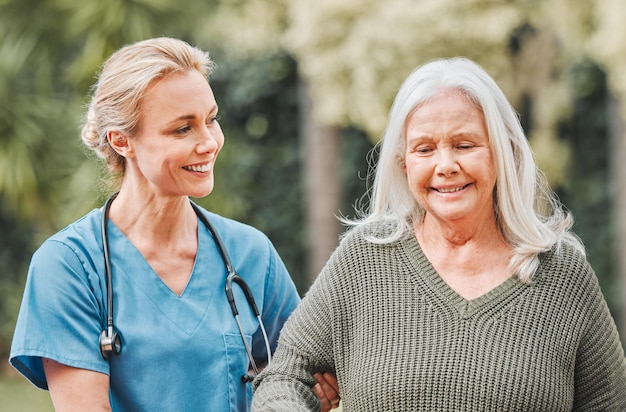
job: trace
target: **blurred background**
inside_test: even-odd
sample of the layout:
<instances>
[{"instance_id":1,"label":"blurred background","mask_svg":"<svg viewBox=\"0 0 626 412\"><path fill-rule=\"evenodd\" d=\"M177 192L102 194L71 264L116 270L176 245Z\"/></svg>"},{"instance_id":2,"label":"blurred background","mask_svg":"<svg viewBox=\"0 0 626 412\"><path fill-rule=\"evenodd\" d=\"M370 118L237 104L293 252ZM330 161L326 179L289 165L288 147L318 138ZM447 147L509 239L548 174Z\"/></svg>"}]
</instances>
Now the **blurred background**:
<instances>
[{"instance_id":1,"label":"blurred background","mask_svg":"<svg viewBox=\"0 0 626 412\"><path fill-rule=\"evenodd\" d=\"M365 202L373 146L382 134L388 109L401 81L417 66L433 58L464 55L478 62L494 77L518 111L538 161L566 207L576 216L575 230L587 246L588 254L625 342L626 320L626 120L626 2L619 0L315 0L0 0L0 357L0 410L52 410L46 393L33 388L8 368L7 358L30 255L45 238L103 202L107 194L100 162L80 146L79 127L93 82L102 62L120 46L154 36L176 36L210 52L218 67L210 81L218 101L226 142L217 164L215 191L199 203L215 212L256 226L270 236L303 294L336 245L342 229L336 216L354 216L354 206Z\"/></svg>"}]
</instances>

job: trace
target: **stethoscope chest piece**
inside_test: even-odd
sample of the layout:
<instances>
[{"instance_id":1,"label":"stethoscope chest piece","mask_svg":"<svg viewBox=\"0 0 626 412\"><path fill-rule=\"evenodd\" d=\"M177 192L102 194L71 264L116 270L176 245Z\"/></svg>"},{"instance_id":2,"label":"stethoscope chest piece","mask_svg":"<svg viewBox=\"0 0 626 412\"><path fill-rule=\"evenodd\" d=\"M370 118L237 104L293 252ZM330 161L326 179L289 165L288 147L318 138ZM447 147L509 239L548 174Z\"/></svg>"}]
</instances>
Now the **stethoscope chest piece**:
<instances>
[{"instance_id":1,"label":"stethoscope chest piece","mask_svg":"<svg viewBox=\"0 0 626 412\"><path fill-rule=\"evenodd\" d=\"M101 354L104 359L109 360L111 357L111 355L117 355L121 352L122 346L120 335L116 332L111 327L106 330L103 330L100 335L99 341Z\"/></svg>"},{"instance_id":2,"label":"stethoscope chest piece","mask_svg":"<svg viewBox=\"0 0 626 412\"><path fill-rule=\"evenodd\" d=\"M251 365L255 375L245 374L242 378L242 382L251 382L259 371L253 356L251 348L247 341L239 316L232 288L233 283L239 284L251 309L259 322L267 352L267 365L271 363L271 348L260 313L254 300L252 292L244 280L238 276L221 239L214 227L195 204L191 202L192 207L198 217L212 234L226 267L228 274L226 282L226 296L237 325ZM110 205L117 195L115 192L106 202L103 208L102 219L102 237L104 258L107 306L107 324L105 329L101 332L99 340L101 356L108 361L113 355L117 355L121 352L122 346L121 336L115 331L113 308L113 290L111 262L108 244L107 222Z\"/></svg>"}]
</instances>

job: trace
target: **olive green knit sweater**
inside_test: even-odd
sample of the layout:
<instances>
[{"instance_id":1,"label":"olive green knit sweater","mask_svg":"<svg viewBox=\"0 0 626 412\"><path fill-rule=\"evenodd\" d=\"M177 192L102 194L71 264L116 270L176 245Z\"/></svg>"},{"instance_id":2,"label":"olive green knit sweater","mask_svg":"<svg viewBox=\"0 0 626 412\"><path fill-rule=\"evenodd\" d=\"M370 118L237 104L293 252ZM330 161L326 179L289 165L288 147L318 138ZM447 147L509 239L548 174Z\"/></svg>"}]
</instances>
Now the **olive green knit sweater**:
<instances>
[{"instance_id":1,"label":"olive green knit sweater","mask_svg":"<svg viewBox=\"0 0 626 412\"><path fill-rule=\"evenodd\" d=\"M413 235L387 246L369 243L355 229L345 238L284 328L272 363L254 383L253 411L296 411L319 410L320 403L311 390L313 370L330 370L338 374L344 411L562 411L576 410L626 411L626 362L616 329L593 272L584 258L566 245L559 254L547 253L541 257L541 264L532 285L523 284L513 277L481 297L468 302L447 286L426 259Z\"/></svg>"}]
</instances>

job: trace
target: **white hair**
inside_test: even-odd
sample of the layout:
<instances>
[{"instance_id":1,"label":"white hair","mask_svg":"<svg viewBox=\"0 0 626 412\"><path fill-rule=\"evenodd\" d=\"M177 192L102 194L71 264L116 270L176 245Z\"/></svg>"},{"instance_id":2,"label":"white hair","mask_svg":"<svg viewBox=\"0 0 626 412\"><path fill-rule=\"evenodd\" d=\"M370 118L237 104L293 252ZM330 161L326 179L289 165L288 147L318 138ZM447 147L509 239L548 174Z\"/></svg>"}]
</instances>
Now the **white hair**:
<instances>
[{"instance_id":1,"label":"white hair","mask_svg":"<svg viewBox=\"0 0 626 412\"><path fill-rule=\"evenodd\" d=\"M559 249L563 241L570 243L584 254L582 242L571 232L572 216L564 211L555 194L551 191L543 174L537 167L529 144L515 111L495 82L482 67L464 57L432 61L414 70L400 87L390 111L386 129L379 145L380 153L375 169L368 210L359 212L359 218L355 220L343 219L344 223L353 226L359 226L375 222L384 222L391 230L372 232L367 236L369 241L377 243L391 243L412 232L412 223L423 220L425 211L412 195L403 165L406 140L406 119L417 107L443 91L459 91L481 110L484 116L495 169L497 174L494 192L494 207L498 229L506 241L513 247L514 253L510 266L522 282L530 283L539 263L538 255L555 247Z\"/></svg>"}]
</instances>

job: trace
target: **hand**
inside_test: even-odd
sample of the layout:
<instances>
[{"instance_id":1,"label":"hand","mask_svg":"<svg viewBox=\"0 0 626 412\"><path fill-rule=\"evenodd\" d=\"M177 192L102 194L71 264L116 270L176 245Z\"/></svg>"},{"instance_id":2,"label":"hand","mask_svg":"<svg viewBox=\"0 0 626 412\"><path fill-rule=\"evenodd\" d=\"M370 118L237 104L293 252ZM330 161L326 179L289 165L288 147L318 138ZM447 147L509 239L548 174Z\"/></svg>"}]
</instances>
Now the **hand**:
<instances>
[{"instance_id":1,"label":"hand","mask_svg":"<svg viewBox=\"0 0 626 412\"><path fill-rule=\"evenodd\" d=\"M321 401L322 407L320 412L327 412L338 407L340 401L339 388L337 380L335 375L329 372L317 373L313 375L318 382L312 388Z\"/></svg>"}]
</instances>

